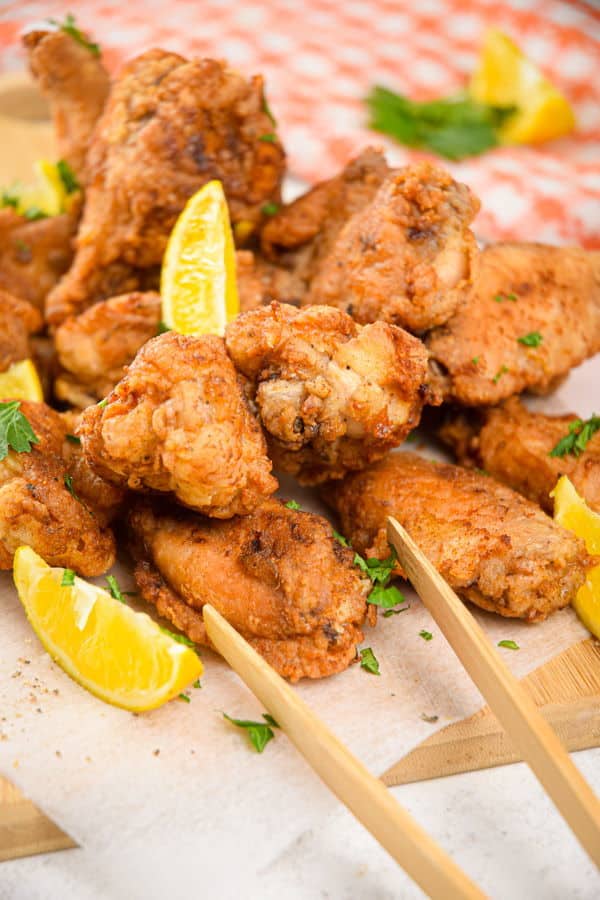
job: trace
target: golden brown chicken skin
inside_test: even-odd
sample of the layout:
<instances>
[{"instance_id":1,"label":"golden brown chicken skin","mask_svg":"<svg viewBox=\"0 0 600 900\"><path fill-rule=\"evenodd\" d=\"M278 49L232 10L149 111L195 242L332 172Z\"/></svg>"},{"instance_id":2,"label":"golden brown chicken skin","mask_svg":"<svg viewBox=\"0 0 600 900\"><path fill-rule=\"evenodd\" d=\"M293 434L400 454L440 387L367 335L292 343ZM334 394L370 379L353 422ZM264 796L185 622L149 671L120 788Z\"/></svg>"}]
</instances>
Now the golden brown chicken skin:
<instances>
[{"instance_id":1,"label":"golden brown chicken skin","mask_svg":"<svg viewBox=\"0 0 600 900\"><path fill-rule=\"evenodd\" d=\"M124 377L103 402L84 411L78 428L87 460L98 473L114 483L134 490L172 493L182 503L211 516L225 518L250 512L277 488L261 429L251 411L240 380L226 352L223 339L215 336L189 337L170 332L154 338L143 346Z\"/></svg>"},{"instance_id":2,"label":"golden brown chicken skin","mask_svg":"<svg viewBox=\"0 0 600 900\"><path fill-rule=\"evenodd\" d=\"M42 316L37 309L27 302L16 297L0 289L0 372L6 371L13 363L29 358L32 354L30 340L30 335L41 329L43 324Z\"/></svg>"},{"instance_id":3,"label":"golden brown chicken skin","mask_svg":"<svg viewBox=\"0 0 600 900\"><path fill-rule=\"evenodd\" d=\"M110 86L109 76L102 63L99 54L63 30L34 30L26 33L22 39L27 52L30 70L40 89L50 104L60 157L66 160L83 184L87 181L86 157L93 130L107 99Z\"/></svg>"},{"instance_id":4,"label":"golden brown chicken skin","mask_svg":"<svg viewBox=\"0 0 600 900\"><path fill-rule=\"evenodd\" d=\"M203 605L210 602L281 675L294 681L303 678L320 678L344 670L356 657L367 612L366 598L371 584L353 564L353 553L335 541L330 524L319 515L287 509L281 501L269 500L250 515L219 522L180 510L171 512L142 503L131 512L129 522L136 565L135 578L142 597L195 642L208 644L202 616Z\"/></svg>"},{"instance_id":5,"label":"golden brown chicken skin","mask_svg":"<svg viewBox=\"0 0 600 900\"><path fill-rule=\"evenodd\" d=\"M51 565L68 567L85 576L99 576L111 567L115 558L115 542L112 534L96 517L93 511L77 493L77 488L61 455L64 437L64 425L58 413L41 403L33 403L22 401L20 409L28 420L39 442L32 445L30 452L17 452L11 449L5 459L0 462L0 569L11 569L14 551L22 544L28 544Z\"/></svg>"},{"instance_id":6,"label":"golden brown chicken skin","mask_svg":"<svg viewBox=\"0 0 600 900\"><path fill-rule=\"evenodd\" d=\"M262 221L264 204L279 201L285 154L279 142L260 140L274 129L264 106L263 80L258 75L249 81L220 62L208 59L191 61L155 48L127 63L114 83L106 106L96 128L87 159L90 181L72 267L48 298L47 315L53 326L106 297L154 286L172 226L191 195L212 178L222 180L233 224L245 222L251 230Z\"/></svg>"},{"instance_id":7,"label":"golden brown chicken skin","mask_svg":"<svg viewBox=\"0 0 600 900\"><path fill-rule=\"evenodd\" d=\"M547 394L573 367L600 350L600 253L573 248L560 248L536 244L507 244L489 246L480 254L471 295L449 322L428 334L426 343L430 353L433 382L446 399L465 406L495 405L514 394L526 390Z\"/></svg>"},{"instance_id":8,"label":"golden brown chicken skin","mask_svg":"<svg viewBox=\"0 0 600 900\"><path fill-rule=\"evenodd\" d=\"M96 303L78 316L69 318L58 327L54 336L59 362L63 370L55 385L56 397L83 408L104 397L124 375L126 366L132 361L143 344L158 333L161 311L161 297L155 292L134 292Z\"/></svg>"},{"instance_id":9,"label":"golden brown chicken skin","mask_svg":"<svg viewBox=\"0 0 600 900\"><path fill-rule=\"evenodd\" d=\"M73 257L72 243L76 230L80 203L75 202L70 212L30 222L10 208L0 209L0 288L14 294L43 311L46 296L69 267Z\"/></svg>"},{"instance_id":10,"label":"golden brown chicken skin","mask_svg":"<svg viewBox=\"0 0 600 900\"><path fill-rule=\"evenodd\" d=\"M270 262L259 254L248 250L237 250L236 255L236 275L241 313L267 305L273 301L299 306L302 297L305 291L305 286L301 278L296 272Z\"/></svg>"},{"instance_id":11,"label":"golden brown chicken skin","mask_svg":"<svg viewBox=\"0 0 600 900\"><path fill-rule=\"evenodd\" d=\"M558 525L533 503L488 476L452 465L436 463L407 452L397 452L362 472L350 474L342 483L334 482L324 488L324 498L339 513L342 531L359 553L371 557L384 558L389 553L386 535L386 517L395 516L446 580L463 598L486 610L531 621L541 621L554 611L568 605L584 581L591 562L582 541Z\"/></svg>"},{"instance_id":12,"label":"golden brown chicken skin","mask_svg":"<svg viewBox=\"0 0 600 900\"><path fill-rule=\"evenodd\" d=\"M226 345L235 367L252 381L255 402L268 437L270 453L277 468L296 476L301 483L312 484L331 478L340 478L349 470L363 468L399 444L418 423L423 405L430 397L427 385L427 357L422 342L400 329L382 322L362 327L343 311L324 306L315 306L301 310L282 304L274 303L267 307L242 314L227 327Z\"/></svg>"},{"instance_id":13,"label":"golden brown chicken skin","mask_svg":"<svg viewBox=\"0 0 600 900\"><path fill-rule=\"evenodd\" d=\"M479 203L465 185L455 182L446 171L424 162L391 172L370 202L347 221L310 283L310 289L302 302L306 304L329 304L346 311L362 324L382 320L419 333L449 320L468 293L477 246L469 226L479 208Z\"/></svg>"},{"instance_id":14,"label":"golden brown chicken skin","mask_svg":"<svg viewBox=\"0 0 600 900\"><path fill-rule=\"evenodd\" d=\"M590 507L600 513L600 431L596 433L578 455L550 456L551 452L563 438L569 434L569 427L579 419L575 414L551 415L529 411L515 396L496 408L478 411L455 411L449 414L439 431L440 438L452 448L460 465L480 467L490 475L537 503L550 514L553 510L553 501L550 495L560 477L566 474Z\"/></svg>"}]
</instances>

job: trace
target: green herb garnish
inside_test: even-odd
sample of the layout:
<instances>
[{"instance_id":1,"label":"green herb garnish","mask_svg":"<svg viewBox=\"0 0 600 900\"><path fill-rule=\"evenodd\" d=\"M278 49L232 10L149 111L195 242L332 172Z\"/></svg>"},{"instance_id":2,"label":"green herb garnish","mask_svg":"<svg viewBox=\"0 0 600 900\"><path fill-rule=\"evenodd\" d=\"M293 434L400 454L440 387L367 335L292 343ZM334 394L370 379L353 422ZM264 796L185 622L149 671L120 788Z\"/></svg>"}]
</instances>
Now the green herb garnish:
<instances>
[{"instance_id":1,"label":"green herb garnish","mask_svg":"<svg viewBox=\"0 0 600 900\"><path fill-rule=\"evenodd\" d=\"M502 640L498 642L497 646L513 650L519 650L520 648L518 644L513 640Z\"/></svg>"},{"instance_id":2,"label":"green herb garnish","mask_svg":"<svg viewBox=\"0 0 600 900\"><path fill-rule=\"evenodd\" d=\"M480 360L480 356L475 356L477 357L473 357L471 361L472 361L473 365L477 366Z\"/></svg>"},{"instance_id":3,"label":"green herb garnish","mask_svg":"<svg viewBox=\"0 0 600 900\"><path fill-rule=\"evenodd\" d=\"M180 693L178 696L179 699L187 703L191 703L191 699L189 696L184 693Z\"/></svg>"},{"instance_id":4,"label":"green herb garnish","mask_svg":"<svg viewBox=\"0 0 600 900\"><path fill-rule=\"evenodd\" d=\"M509 372L509 370L507 366L503 364L495 375L492 380L494 384L498 384L501 377Z\"/></svg>"},{"instance_id":5,"label":"green herb garnish","mask_svg":"<svg viewBox=\"0 0 600 900\"><path fill-rule=\"evenodd\" d=\"M499 108L477 103L463 95L418 103L381 86L375 86L365 100L370 115L369 128L390 135L406 146L427 149L449 159L456 160L479 154L498 145L497 129L515 109L511 108Z\"/></svg>"},{"instance_id":6,"label":"green herb garnish","mask_svg":"<svg viewBox=\"0 0 600 900\"><path fill-rule=\"evenodd\" d=\"M383 612L383 617L386 618L399 614L410 609L410 605L408 605L398 608L388 609Z\"/></svg>"},{"instance_id":7,"label":"green herb garnish","mask_svg":"<svg viewBox=\"0 0 600 900\"><path fill-rule=\"evenodd\" d=\"M527 334L517 338L518 343L528 347L537 347L541 344L543 340L543 336L538 331L534 331Z\"/></svg>"},{"instance_id":8,"label":"green herb garnish","mask_svg":"<svg viewBox=\"0 0 600 900\"><path fill-rule=\"evenodd\" d=\"M333 528L333 536L336 541L342 546L348 548L350 547L348 540L342 535Z\"/></svg>"},{"instance_id":9,"label":"green herb garnish","mask_svg":"<svg viewBox=\"0 0 600 900\"><path fill-rule=\"evenodd\" d=\"M263 718L266 722L258 722L247 720L236 719L231 717L225 713L223 713L224 718L237 727L245 730L250 743L258 753L262 753L265 747L270 740L274 738L274 734L273 727L278 728L279 726L270 714L263 714Z\"/></svg>"},{"instance_id":10,"label":"green herb garnish","mask_svg":"<svg viewBox=\"0 0 600 900\"><path fill-rule=\"evenodd\" d=\"M15 249L16 249L19 261L24 262L30 262L32 257L32 253L31 248L27 243L20 239L16 239L15 244Z\"/></svg>"},{"instance_id":11,"label":"green herb garnish","mask_svg":"<svg viewBox=\"0 0 600 900\"><path fill-rule=\"evenodd\" d=\"M2 207L11 207L17 209L19 202L19 198L17 194L10 191L10 189L5 189L2 193L1 203Z\"/></svg>"},{"instance_id":12,"label":"green herb garnish","mask_svg":"<svg viewBox=\"0 0 600 900\"><path fill-rule=\"evenodd\" d=\"M578 457L585 450L588 442L600 428L600 416L594 414L587 420L576 419L568 425L568 434L557 443L550 452L548 456L555 457L563 457L568 454Z\"/></svg>"},{"instance_id":13,"label":"green herb garnish","mask_svg":"<svg viewBox=\"0 0 600 900\"><path fill-rule=\"evenodd\" d=\"M192 687L196 689L201 689L202 687L200 679L198 678L193 682Z\"/></svg>"},{"instance_id":14,"label":"green herb garnish","mask_svg":"<svg viewBox=\"0 0 600 900\"><path fill-rule=\"evenodd\" d=\"M63 574L61 581L61 586L65 587L69 586L73 586L75 577L75 572L69 568L65 568Z\"/></svg>"},{"instance_id":15,"label":"green herb garnish","mask_svg":"<svg viewBox=\"0 0 600 900\"><path fill-rule=\"evenodd\" d=\"M515 302L518 300L517 296L513 293L507 293L501 292L497 294L493 298L495 302L500 303L507 301Z\"/></svg>"},{"instance_id":16,"label":"green herb garnish","mask_svg":"<svg viewBox=\"0 0 600 900\"><path fill-rule=\"evenodd\" d=\"M301 506L294 500L293 499L285 503L285 507L291 510L301 510Z\"/></svg>"},{"instance_id":17,"label":"green herb garnish","mask_svg":"<svg viewBox=\"0 0 600 900\"><path fill-rule=\"evenodd\" d=\"M159 335L165 333L166 333L172 330L169 326L167 326L165 322L161 320L158 324L157 329L157 334Z\"/></svg>"},{"instance_id":18,"label":"green herb garnish","mask_svg":"<svg viewBox=\"0 0 600 900\"><path fill-rule=\"evenodd\" d=\"M272 216L276 214L280 208L278 204L274 202L268 202L261 207L261 211L264 215L268 216Z\"/></svg>"},{"instance_id":19,"label":"green herb garnish","mask_svg":"<svg viewBox=\"0 0 600 900\"><path fill-rule=\"evenodd\" d=\"M78 436L71 433L67 433L66 436L66 440L71 443L75 445L81 445L81 440Z\"/></svg>"},{"instance_id":20,"label":"green herb garnish","mask_svg":"<svg viewBox=\"0 0 600 900\"><path fill-rule=\"evenodd\" d=\"M423 629L419 632L419 636L424 640L427 641L431 641L433 638L433 634L430 632L424 629Z\"/></svg>"},{"instance_id":21,"label":"green herb garnish","mask_svg":"<svg viewBox=\"0 0 600 900\"><path fill-rule=\"evenodd\" d=\"M272 133L266 133L259 136L258 141L264 142L273 143L277 141L277 134L270 132Z\"/></svg>"},{"instance_id":22,"label":"green herb garnish","mask_svg":"<svg viewBox=\"0 0 600 900\"><path fill-rule=\"evenodd\" d=\"M390 555L385 559L369 558L365 559L355 552L354 562L371 580L374 586L367 598L367 603L386 609L396 606L405 602L405 598L398 588L389 584L397 559L395 548L390 548Z\"/></svg>"},{"instance_id":23,"label":"green herb garnish","mask_svg":"<svg viewBox=\"0 0 600 900\"><path fill-rule=\"evenodd\" d=\"M272 124L275 128L277 126L277 122L271 110L266 98L263 94L262 105L262 111L268 116Z\"/></svg>"},{"instance_id":24,"label":"green herb garnish","mask_svg":"<svg viewBox=\"0 0 600 900\"><path fill-rule=\"evenodd\" d=\"M195 650L196 649L196 645L193 641L183 634L175 633L164 627L160 626L160 630L167 635L177 642L183 644L188 647Z\"/></svg>"},{"instance_id":25,"label":"green herb garnish","mask_svg":"<svg viewBox=\"0 0 600 900\"><path fill-rule=\"evenodd\" d=\"M97 406L102 409L105 408L108 402L108 397L104 398L98 402Z\"/></svg>"},{"instance_id":26,"label":"green herb garnish","mask_svg":"<svg viewBox=\"0 0 600 900\"><path fill-rule=\"evenodd\" d=\"M73 483L73 479L70 474L66 473L64 476L64 482L65 486L74 499L81 501L77 494L74 487Z\"/></svg>"},{"instance_id":27,"label":"green herb garnish","mask_svg":"<svg viewBox=\"0 0 600 900\"><path fill-rule=\"evenodd\" d=\"M5 402L0 402L0 461L6 458L10 448L16 452L30 452L33 444L39 444L39 439L35 434L27 418L20 410L21 401L16 400Z\"/></svg>"},{"instance_id":28,"label":"green herb garnish","mask_svg":"<svg viewBox=\"0 0 600 900\"><path fill-rule=\"evenodd\" d=\"M75 174L67 162L61 159L56 164L57 171L66 192L69 195L78 191L81 187Z\"/></svg>"},{"instance_id":29,"label":"green herb garnish","mask_svg":"<svg viewBox=\"0 0 600 900\"><path fill-rule=\"evenodd\" d=\"M34 205L26 209L23 213L24 218L30 221L35 221L47 218L47 214L37 206Z\"/></svg>"},{"instance_id":30,"label":"green herb garnish","mask_svg":"<svg viewBox=\"0 0 600 900\"><path fill-rule=\"evenodd\" d=\"M405 602L405 597L399 589L393 585L386 586L380 585L375 585L371 591L367 598L367 603L378 606L383 609L389 609Z\"/></svg>"},{"instance_id":31,"label":"green herb garnish","mask_svg":"<svg viewBox=\"0 0 600 900\"><path fill-rule=\"evenodd\" d=\"M96 43L90 42L83 32L77 27L75 18L72 13L67 13L64 22L59 22L58 20L50 18L48 22L56 27L61 31L69 35L78 43L87 49L95 56L100 56L100 46Z\"/></svg>"},{"instance_id":32,"label":"green herb garnish","mask_svg":"<svg viewBox=\"0 0 600 900\"><path fill-rule=\"evenodd\" d=\"M365 648L360 650L360 667L373 674L380 675L379 663L372 649L370 648Z\"/></svg>"},{"instance_id":33,"label":"green herb garnish","mask_svg":"<svg viewBox=\"0 0 600 900\"><path fill-rule=\"evenodd\" d=\"M109 587L110 595L115 599L124 604L128 603L123 593L120 588L116 579L114 575L109 575L105 577Z\"/></svg>"}]
</instances>

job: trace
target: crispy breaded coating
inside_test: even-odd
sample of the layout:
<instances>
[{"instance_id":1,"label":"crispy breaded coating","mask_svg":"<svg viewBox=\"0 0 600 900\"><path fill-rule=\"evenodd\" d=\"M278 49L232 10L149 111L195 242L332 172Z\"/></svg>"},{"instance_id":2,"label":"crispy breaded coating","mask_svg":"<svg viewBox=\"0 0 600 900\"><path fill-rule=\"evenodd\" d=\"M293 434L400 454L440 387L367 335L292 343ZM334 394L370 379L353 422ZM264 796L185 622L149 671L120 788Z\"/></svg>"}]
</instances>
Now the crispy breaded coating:
<instances>
[{"instance_id":1,"label":"crispy breaded coating","mask_svg":"<svg viewBox=\"0 0 600 900\"><path fill-rule=\"evenodd\" d=\"M238 250L236 254L236 272L239 300L241 313L267 305L273 301L299 306L305 289L302 279L293 271L269 262L258 254L248 250Z\"/></svg>"},{"instance_id":2,"label":"crispy breaded coating","mask_svg":"<svg viewBox=\"0 0 600 900\"><path fill-rule=\"evenodd\" d=\"M41 330L43 323L42 317L38 310L29 303L14 296L0 289L0 373L9 368L11 364L31 357L30 335L35 332Z\"/></svg>"},{"instance_id":3,"label":"crispy breaded coating","mask_svg":"<svg viewBox=\"0 0 600 900\"><path fill-rule=\"evenodd\" d=\"M250 409L242 384L226 352L223 339L216 336L188 337L170 332L154 338L144 345L125 375L102 404L90 407L83 412L78 430L88 462L101 475L114 483L138 491L172 492L180 502L211 516L222 518L248 513L277 488L277 482L270 473L271 467L261 429Z\"/></svg>"},{"instance_id":4,"label":"crispy breaded coating","mask_svg":"<svg viewBox=\"0 0 600 900\"><path fill-rule=\"evenodd\" d=\"M64 425L58 413L44 404L22 401L20 409L27 418L40 441L27 452L18 453L11 449L0 465L0 569L11 569L14 551L22 544L28 544L51 565L68 567L85 576L97 576L108 570L115 561L115 543L111 531L103 527L83 498L78 496L74 478L72 484L68 477L70 473L61 455L64 436Z\"/></svg>"},{"instance_id":5,"label":"crispy breaded coating","mask_svg":"<svg viewBox=\"0 0 600 900\"><path fill-rule=\"evenodd\" d=\"M430 353L433 383L444 395L446 399L465 406L495 405L512 395L527 390L547 394L573 367L600 350L600 253L573 248L504 243L490 246L480 253L471 295L449 322L428 334L426 343ZM519 339L537 342L541 339L538 346L522 344Z\"/></svg>"},{"instance_id":6,"label":"crispy breaded coating","mask_svg":"<svg viewBox=\"0 0 600 900\"><path fill-rule=\"evenodd\" d=\"M324 488L323 497L339 514L343 533L357 551L367 556L383 558L389 553L386 535L386 518L393 515L410 534L430 561L460 596L482 608L506 616L540 622L554 611L568 605L585 579L587 569L592 563L581 540L558 525L533 503L487 476L456 466L436 463L407 452L397 452L362 472L351 474L342 483L334 482Z\"/></svg>"},{"instance_id":7,"label":"crispy breaded coating","mask_svg":"<svg viewBox=\"0 0 600 900\"><path fill-rule=\"evenodd\" d=\"M349 470L363 468L399 444L418 423L423 405L430 398L427 386L427 356L422 342L400 329L381 322L362 327L341 310L319 305L298 311L290 306L273 303L269 306L242 314L227 327L226 346L235 366L251 380L260 417L268 436L270 453L277 467L296 476L301 483L314 484L329 478L340 478Z\"/></svg>"},{"instance_id":8,"label":"crispy breaded coating","mask_svg":"<svg viewBox=\"0 0 600 900\"><path fill-rule=\"evenodd\" d=\"M287 509L280 501L269 500L249 515L220 522L189 513L166 511L143 502L135 507L129 518L136 564L135 578L142 597L197 643L208 644L202 616L204 603L211 603L281 675L295 681L303 677L321 678L343 670L355 659L367 612L366 598L372 585L353 564L353 553L335 540L330 524L319 515Z\"/></svg>"},{"instance_id":9,"label":"crispy breaded coating","mask_svg":"<svg viewBox=\"0 0 600 900\"><path fill-rule=\"evenodd\" d=\"M471 281L473 263L478 247L469 227L480 205L465 185L455 182L447 172L428 163L424 162L391 172L372 200L347 221L313 278L303 302L333 305L347 312L362 324L382 320L419 333L449 320L467 294Z\"/></svg>"},{"instance_id":10,"label":"crispy breaded coating","mask_svg":"<svg viewBox=\"0 0 600 900\"><path fill-rule=\"evenodd\" d=\"M578 455L566 454L561 457L554 457L549 454L564 436L569 434L569 426L579 418L575 414L551 415L530 411L514 396L499 407L485 410L454 411L449 414L439 431L439 437L452 448L460 465L480 467L498 480L537 503L550 514L553 510L553 501L550 495L561 475L567 475L578 492L595 511L600 512L600 432L596 433Z\"/></svg>"},{"instance_id":11,"label":"crispy breaded coating","mask_svg":"<svg viewBox=\"0 0 600 900\"><path fill-rule=\"evenodd\" d=\"M78 316L69 318L58 327L54 335L59 362L63 370L56 382L55 391L58 398L83 408L104 397L125 374L125 369L145 342L157 334L161 312L161 297L155 292L134 292L96 303Z\"/></svg>"},{"instance_id":12,"label":"crispy breaded coating","mask_svg":"<svg viewBox=\"0 0 600 900\"><path fill-rule=\"evenodd\" d=\"M222 63L210 59L187 61L180 56L155 48L128 62L113 85L106 107L96 127L87 160L90 178L73 266L48 298L47 315L53 326L106 297L153 286L173 226L188 199L211 178L222 181L233 224L244 221L253 229L262 221L264 204L279 201L285 154L278 140L261 142L260 137L274 129L264 107L263 81L259 75L248 80Z\"/></svg>"},{"instance_id":13,"label":"crispy breaded coating","mask_svg":"<svg viewBox=\"0 0 600 900\"><path fill-rule=\"evenodd\" d=\"M60 157L66 160L82 183L86 183L89 175L86 165L86 157L93 130L108 97L110 80L99 56L63 30L32 30L23 35L22 42L27 52L30 70L40 89L50 104Z\"/></svg>"},{"instance_id":14,"label":"crispy breaded coating","mask_svg":"<svg viewBox=\"0 0 600 900\"><path fill-rule=\"evenodd\" d=\"M27 301L43 312L46 295L57 283L71 263L73 256L72 242L75 235L80 204L76 202L68 213L32 221L27 220L10 207L0 209L0 289L6 290Z\"/></svg>"}]
</instances>

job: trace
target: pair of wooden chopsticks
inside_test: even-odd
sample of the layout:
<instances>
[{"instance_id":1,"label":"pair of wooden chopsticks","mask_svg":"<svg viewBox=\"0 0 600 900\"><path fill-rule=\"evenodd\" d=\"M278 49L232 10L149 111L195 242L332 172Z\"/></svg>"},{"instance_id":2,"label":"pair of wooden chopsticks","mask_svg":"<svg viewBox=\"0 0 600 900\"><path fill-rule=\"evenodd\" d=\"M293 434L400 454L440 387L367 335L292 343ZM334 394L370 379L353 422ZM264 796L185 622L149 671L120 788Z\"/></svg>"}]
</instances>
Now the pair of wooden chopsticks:
<instances>
[{"instance_id":1,"label":"pair of wooden chopsticks","mask_svg":"<svg viewBox=\"0 0 600 900\"><path fill-rule=\"evenodd\" d=\"M225 620L215 609L208 605L202 610L206 627L211 642L276 719L291 740L322 779L419 886L431 897L444 899L485 897L479 889L395 800L381 782L372 775L327 728L298 696ZM396 550L402 567L436 622L525 761L529 764L591 858L600 866L600 804L557 737L519 683L506 667L471 614L395 519L388 520L388 538Z\"/></svg>"}]
</instances>

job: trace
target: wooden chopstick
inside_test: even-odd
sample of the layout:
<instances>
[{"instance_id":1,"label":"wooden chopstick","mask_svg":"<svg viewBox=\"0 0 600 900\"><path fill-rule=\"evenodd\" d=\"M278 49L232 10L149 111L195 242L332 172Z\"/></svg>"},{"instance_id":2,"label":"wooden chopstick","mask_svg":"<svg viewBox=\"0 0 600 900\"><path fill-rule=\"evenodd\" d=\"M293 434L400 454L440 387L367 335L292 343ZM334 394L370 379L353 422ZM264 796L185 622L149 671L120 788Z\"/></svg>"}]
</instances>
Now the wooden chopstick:
<instances>
[{"instance_id":1,"label":"wooden chopstick","mask_svg":"<svg viewBox=\"0 0 600 900\"><path fill-rule=\"evenodd\" d=\"M294 691L211 605L204 605L203 618L210 641L276 720L288 737L325 783L422 889L431 897L441 900L486 897L479 889L395 800L391 794L335 736Z\"/></svg>"},{"instance_id":2,"label":"wooden chopstick","mask_svg":"<svg viewBox=\"0 0 600 900\"><path fill-rule=\"evenodd\" d=\"M396 550L401 566L425 605L524 760L528 763L548 794L594 862L600 867L600 802L573 762L556 734L542 716L532 700L502 661L473 616L400 524L390 516L387 525L388 539Z\"/></svg>"}]
</instances>

